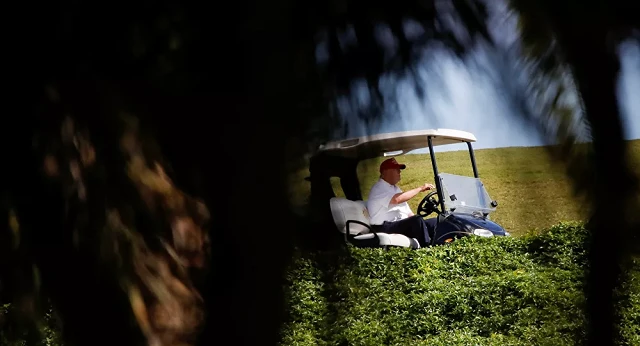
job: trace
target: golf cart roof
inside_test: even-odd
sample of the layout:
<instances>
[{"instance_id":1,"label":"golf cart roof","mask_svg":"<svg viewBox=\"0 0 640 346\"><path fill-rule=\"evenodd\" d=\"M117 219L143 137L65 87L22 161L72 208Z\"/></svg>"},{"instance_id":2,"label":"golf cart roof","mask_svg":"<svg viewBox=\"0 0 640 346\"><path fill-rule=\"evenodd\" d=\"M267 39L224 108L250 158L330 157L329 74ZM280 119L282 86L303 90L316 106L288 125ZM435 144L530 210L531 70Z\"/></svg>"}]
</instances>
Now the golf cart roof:
<instances>
[{"instance_id":1,"label":"golf cart roof","mask_svg":"<svg viewBox=\"0 0 640 346\"><path fill-rule=\"evenodd\" d=\"M320 146L318 153L324 153L329 155L362 160L386 155L391 156L401 155L416 149L420 149L428 147L428 137L432 137L432 145L435 146L459 143L464 142L476 142L476 137L471 133L459 130L447 129L429 129L427 130L420 130L385 133L342 140L329 142Z\"/></svg>"}]
</instances>

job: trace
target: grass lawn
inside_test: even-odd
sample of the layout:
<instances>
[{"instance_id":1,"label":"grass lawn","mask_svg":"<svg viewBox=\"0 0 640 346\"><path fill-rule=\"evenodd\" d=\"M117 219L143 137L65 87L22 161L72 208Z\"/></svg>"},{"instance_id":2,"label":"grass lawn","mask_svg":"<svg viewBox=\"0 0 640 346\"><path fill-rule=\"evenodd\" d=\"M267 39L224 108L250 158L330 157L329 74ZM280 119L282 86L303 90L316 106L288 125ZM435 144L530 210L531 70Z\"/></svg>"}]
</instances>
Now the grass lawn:
<instances>
[{"instance_id":1,"label":"grass lawn","mask_svg":"<svg viewBox=\"0 0 640 346\"><path fill-rule=\"evenodd\" d=\"M493 220L502 225L514 235L521 235L538 232L562 221L583 221L587 211L583 203L572 195L570 180L565 176L562 165L550 161L544 147L512 147L514 148L484 149L474 151L480 176L491 197L499 202L497 210L492 216ZM399 185L401 189L407 190L424 183L433 183L433 172L428 154L411 154L397 157L398 161L408 164ZM436 153L439 171L443 172L473 176L468 150L450 152ZM361 162L358 168L362 191L366 200L370 188L378 178L378 166L385 158L377 158ZM292 197L295 202L302 202L308 194L308 186L303 179L309 172L304 170L294 177L292 183ZM640 173L640 140L629 141L634 169ZM409 202L414 211L424 194L420 194ZM343 196L337 178L333 183L336 194Z\"/></svg>"}]
</instances>

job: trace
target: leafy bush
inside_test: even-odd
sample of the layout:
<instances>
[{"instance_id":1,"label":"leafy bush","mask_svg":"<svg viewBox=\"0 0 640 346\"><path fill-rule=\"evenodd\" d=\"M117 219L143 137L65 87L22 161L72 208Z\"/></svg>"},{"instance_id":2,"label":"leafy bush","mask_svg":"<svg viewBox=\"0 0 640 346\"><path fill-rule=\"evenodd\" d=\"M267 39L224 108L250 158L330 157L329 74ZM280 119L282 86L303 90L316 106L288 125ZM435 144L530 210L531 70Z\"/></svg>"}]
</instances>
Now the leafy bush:
<instances>
[{"instance_id":1,"label":"leafy bush","mask_svg":"<svg viewBox=\"0 0 640 346\"><path fill-rule=\"evenodd\" d=\"M585 323L583 286L585 277L587 232L580 224L562 223L539 235L518 238L512 237L487 238L467 237L448 245L415 250L396 248L388 250L351 248L344 254L319 253L297 257L288 274L286 291L289 319L282 331L282 345L562 345L576 345L585 338ZM640 275L625 282L625 296L620 299L622 317L621 336L627 344L638 344L640 307Z\"/></svg>"},{"instance_id":2,"label":"leafy bush","mask_svg":"<svg viewBox=\"0 0 640 346\"><path fill-rule=\"evenodd\" d=\"M619 308L618 313L620 334L619 344L624 345L640 345L640 261L635 260L628 276L622 283L616 293Z\"/></svg>"},{"instance_id":3,"label":"leafy bush","mask_svg":"<svg viewBox=\"0 0 640 346\"><path fill-rule=\"evenodd\" d=\"M351 249L346 253L315 253L298 256L287 274L286 298L289 318L282 331L281 345L501 345L576 345L585 337L584 295L582 291L586 266L585 246L588 242L588 232L579 224L562 223L539 235L516 238L492 238L467 237L448 245L417 250L399 249ZM619 321L619 345L640 345L640 261L636 261L617 292ZM27 345L60 346L59 329L50 309L33 329L24 331L11 323L0 324L0 345L22 346ZM11 304L0 305L0 320L11 313Z\"/></svg>"},{"instance_id":4,"label":"leafy bush","mask_svg":"<svg viewBox=\"0 0 640 346\"><path fill-rule=\"evenodd\" d=\"M0 304L0 345L7 346L59 346L63 345L61 340L60 329L52 308L50 306L33 320L28 320L17 318L18 313L14 311L15 307L8 303Z\"/></svg>"}]
</instances>

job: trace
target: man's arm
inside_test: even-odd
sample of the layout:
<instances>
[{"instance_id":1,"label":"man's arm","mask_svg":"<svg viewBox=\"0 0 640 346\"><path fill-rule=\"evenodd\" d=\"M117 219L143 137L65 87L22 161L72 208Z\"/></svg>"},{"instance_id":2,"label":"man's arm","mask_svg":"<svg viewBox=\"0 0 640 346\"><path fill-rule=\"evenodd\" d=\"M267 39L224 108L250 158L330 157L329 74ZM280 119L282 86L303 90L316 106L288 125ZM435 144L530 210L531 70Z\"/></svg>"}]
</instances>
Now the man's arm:
<instances>
[{"instance_id":1,"label":"man's arm","mask_svg":"<svg viewBox=\"0 0 640 346\"><path fill-rule=\"evenodd\" d=\"M435 187L431 184L426 184L424 185L416 188L403 192L395 194L391 199L390 204L399 204L407 201L416 196L418 193L426 191L434 188Z\"/></svg>"}]
</instances>

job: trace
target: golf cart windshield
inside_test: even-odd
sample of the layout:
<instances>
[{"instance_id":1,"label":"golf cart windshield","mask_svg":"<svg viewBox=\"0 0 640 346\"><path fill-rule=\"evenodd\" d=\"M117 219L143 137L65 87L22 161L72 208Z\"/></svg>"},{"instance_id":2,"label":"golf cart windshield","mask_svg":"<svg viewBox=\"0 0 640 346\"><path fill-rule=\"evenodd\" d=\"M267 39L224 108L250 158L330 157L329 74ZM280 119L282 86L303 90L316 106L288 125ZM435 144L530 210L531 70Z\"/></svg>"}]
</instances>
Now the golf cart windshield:
<instances>
[{"instance_id":1,"label":"golf cart windshield","mask_svg":"<svg viewBox=\"0 0 640 346\"><path fill-rule=\"evenodd\" d=\"M496 210L491 206L492 201L487 192L483 184L479 178L456 175L445 173L439 173L441 179L444 199L445 208L449 211L459 213L472 213L476 212L488 214Z\"/></svg>"}]
</instances>

